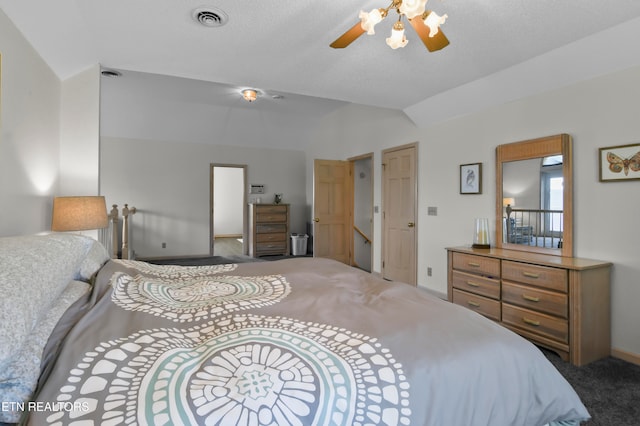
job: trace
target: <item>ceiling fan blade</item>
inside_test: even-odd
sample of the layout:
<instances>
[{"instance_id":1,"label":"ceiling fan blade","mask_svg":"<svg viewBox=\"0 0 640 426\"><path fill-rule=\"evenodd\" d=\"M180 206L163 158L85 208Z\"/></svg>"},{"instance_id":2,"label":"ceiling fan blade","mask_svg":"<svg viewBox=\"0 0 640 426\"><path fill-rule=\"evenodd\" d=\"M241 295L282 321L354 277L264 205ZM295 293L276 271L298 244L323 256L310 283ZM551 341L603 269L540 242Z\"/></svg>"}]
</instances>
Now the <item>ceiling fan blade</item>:
<instances>
[{"instance_id":1,"label":"ceiling fan blade","mask_svg":"<svg viewBox=\"0 0 640 426\"><path fill-rule=\"evenodd\" d=\"M432 37L429 36L430 29L424 22L423 18L419 16L410 20L411 25L419 36L426 47L430 52L433 52L441 49L445 47L449 44L449 41L442 31L443 30L439 30L437 34Z\"/></svg>"},{"instance_id":2,"label":"ceiling fan blade","mask_svg":"<svg viewBox=\"0 0 640 426\"><path fill-rule=\"evenodd\" d=\"M331 42L330 47L335 48L345 48L366 31L362 27L360 20L353 27L348 30L342 35L332 43Z\"/></svg>"}]
</instances>

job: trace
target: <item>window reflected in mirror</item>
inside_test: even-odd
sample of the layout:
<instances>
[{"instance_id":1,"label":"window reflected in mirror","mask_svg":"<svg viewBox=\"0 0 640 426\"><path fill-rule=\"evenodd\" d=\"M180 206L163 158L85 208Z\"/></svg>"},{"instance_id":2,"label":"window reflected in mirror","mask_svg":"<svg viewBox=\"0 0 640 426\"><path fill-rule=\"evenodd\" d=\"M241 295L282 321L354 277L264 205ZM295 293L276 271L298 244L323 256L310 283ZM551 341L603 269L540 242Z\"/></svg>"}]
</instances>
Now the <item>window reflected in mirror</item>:
<instances>
[{"instance_id":1,"label":"window reflected in mirror","mask_svg":"<svg viewBox=\"0 0 640 426\"><path fill-rule=\"evenodd\" d=\"M562 248L563 240L563 197L564 192L563 159L562 155L554 155L545 157L514 161L503 162L503 171L503 242L528 246L553 249Z\"/></svg>"}]
</instances>

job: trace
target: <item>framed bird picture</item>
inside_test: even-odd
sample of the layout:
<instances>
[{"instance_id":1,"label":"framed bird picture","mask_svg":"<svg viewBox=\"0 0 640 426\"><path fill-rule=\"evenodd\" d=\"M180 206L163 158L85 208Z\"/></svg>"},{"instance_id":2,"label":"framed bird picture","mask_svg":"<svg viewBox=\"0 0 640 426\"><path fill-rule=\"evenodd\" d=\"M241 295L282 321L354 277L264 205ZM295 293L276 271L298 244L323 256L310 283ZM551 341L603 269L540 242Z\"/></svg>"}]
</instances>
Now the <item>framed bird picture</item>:
<instances>
[{"instance_id":1,"label":"framed bird picture","mask_svg":"<svg viewBox=\"0 0 640 426\"><path fill-rule=\"evenodd\" d=\"M482 194L482 163L473 163L471 164L466 164L460 165L460 194Z\"/></svg>"},{"instance_id":2,"label":"framed bird picture","mask_svg":"<svg viewBox=\"0 0 640 426\"><path fill-rule=\"evenodd\" d=\"M640 143L634 144L599 148L599 180L602 182L629 180L635 180L640 179Z\"/></svg>"}]
</instances>

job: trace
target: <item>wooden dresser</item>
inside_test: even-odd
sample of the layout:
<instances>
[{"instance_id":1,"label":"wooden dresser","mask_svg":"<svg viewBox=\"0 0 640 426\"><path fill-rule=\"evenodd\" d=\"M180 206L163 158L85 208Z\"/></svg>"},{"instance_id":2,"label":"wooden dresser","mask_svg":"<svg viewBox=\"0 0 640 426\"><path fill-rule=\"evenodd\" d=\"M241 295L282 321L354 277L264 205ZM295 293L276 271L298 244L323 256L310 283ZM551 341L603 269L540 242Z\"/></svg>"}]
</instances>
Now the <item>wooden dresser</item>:
<instances>
[{"instance_id":1,"label":"wooden dresser","mask_svg":"<svg viewBox=\"0 0 640 426\"><path fill-rule=\"evenodd\" d=\"M611 324L610 319L610 263L599 261L493 248L489 249L475 249L468 247L448 247L448 299L454 303L472 309L501 324L537 344L555 351L565 360L575 365L582 365L610 355Z\"/></svg>"},{"instance_id":2,"label":"wooden dresser","mask_svg":"<svg viewBox=\"0 0 640 426\"><path fill-rule=\"evenodd\" d=\"M249 254L254 257L266 255L289 255L289 204L250 204L249 215Z\"/></svg>"}]
</instances>

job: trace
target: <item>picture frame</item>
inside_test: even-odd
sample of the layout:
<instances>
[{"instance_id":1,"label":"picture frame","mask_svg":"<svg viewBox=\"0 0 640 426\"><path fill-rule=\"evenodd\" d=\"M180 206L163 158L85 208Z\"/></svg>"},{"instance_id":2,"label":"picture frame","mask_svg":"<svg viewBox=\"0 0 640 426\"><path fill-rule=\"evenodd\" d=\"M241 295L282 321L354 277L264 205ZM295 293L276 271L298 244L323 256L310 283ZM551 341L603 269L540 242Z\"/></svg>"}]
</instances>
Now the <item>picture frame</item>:
<instances>
[{"instance_id":1,"label":"picture frame","mask_svg":"<svg viewBox=\"0 0 640 426\"><path fill-rule=\"evenodd\" d=\"M640 180L640 143L633 143L635 144L622 145L599 148L599 178L600 182L606 182L632 180Z\"/></svg>"},{"instance_id":2,"label":"picture frame","mask_svg":"<svg viewBox=\"0 0 640 426\"><path fill-rule=\"evenodd\" d=\"M469 164L464 164L460 165L460 194L482 194L482 163L471 163Z\"/></svg>"}]
</instances>

